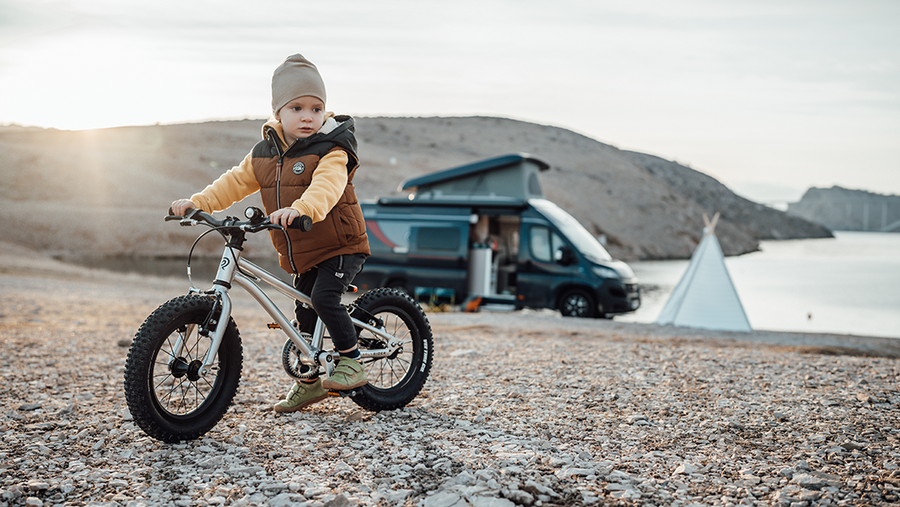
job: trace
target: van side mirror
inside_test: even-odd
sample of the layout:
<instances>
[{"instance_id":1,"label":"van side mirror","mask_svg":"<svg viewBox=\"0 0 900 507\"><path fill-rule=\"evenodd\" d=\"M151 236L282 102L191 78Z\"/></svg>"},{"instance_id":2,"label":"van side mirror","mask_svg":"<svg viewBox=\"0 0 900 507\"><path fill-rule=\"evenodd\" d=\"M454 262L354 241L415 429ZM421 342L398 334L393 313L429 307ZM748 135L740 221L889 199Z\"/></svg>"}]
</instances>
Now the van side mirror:
<instances>
[{"instance_id":1,"label":"van side mirror","mask_svg":"<svg viewBox=\"0 0 900 507\"><path fill-rule=\"evenodd\" d=\"M577 258L574 252L570 247L566 246L562 246L555 252L554 257L555 261L559 264L566 266L573 264L577 262Z\"/></svg>"}]
</instances>

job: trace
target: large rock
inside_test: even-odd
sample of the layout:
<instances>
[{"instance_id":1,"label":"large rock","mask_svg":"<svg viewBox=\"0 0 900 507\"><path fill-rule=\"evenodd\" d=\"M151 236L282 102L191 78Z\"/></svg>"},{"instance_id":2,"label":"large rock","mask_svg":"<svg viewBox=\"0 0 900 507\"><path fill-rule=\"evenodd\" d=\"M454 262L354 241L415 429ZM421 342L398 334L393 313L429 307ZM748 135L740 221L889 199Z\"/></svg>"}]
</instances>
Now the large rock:
<instances>
[{"instance_id":1,"label":"large rock","mask_svg":"<svg viewBox=\"0 0 900 507\"><path fill-rule=\"evenodd\" d=\"M809 188L799 202L788 204L788 214L816 222L835 230L867 231L900 232L900 195L884 195L861 190L855 190L834 186L830 188Z\"/></svg>"}]
</instances>

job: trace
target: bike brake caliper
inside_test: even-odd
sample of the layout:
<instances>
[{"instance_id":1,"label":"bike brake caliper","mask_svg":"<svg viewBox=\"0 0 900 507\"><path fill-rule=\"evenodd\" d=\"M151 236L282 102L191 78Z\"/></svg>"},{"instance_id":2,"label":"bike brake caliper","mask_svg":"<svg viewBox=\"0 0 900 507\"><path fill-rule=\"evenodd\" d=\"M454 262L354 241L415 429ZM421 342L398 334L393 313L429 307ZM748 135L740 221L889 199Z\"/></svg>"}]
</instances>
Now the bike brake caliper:
<instances>
[{"instance_id":1,"label":"bike brake caliper","mask_svg":"<svg viewBox=\"0 0 900 507\"><path fill-rule=\"evenodd\" d=\"M214 316L215 312L218 310L221 303L221 294L216 292L216 299L214 304L211 308L209 313L200 326L199 331L198 329L199 334L205 337L208 337L210 332L211 326L214 328L218 323Z\"/></svg>"}]
</instances>

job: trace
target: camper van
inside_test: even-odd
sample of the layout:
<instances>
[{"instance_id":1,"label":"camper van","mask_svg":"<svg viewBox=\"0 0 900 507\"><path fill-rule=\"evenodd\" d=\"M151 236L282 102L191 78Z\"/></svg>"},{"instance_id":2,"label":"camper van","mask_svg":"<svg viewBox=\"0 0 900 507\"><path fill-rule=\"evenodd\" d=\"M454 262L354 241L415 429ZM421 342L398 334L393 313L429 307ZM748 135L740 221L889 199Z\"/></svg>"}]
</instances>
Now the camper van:
<instances>
[{"instance_id":1,"label":"camper van","mask_svg":"<svg viewBox=\"0 0 900 507\"><path fill-rule=\"evenodd\" d=\"M411 192L409 198L383 198L362 204L372 253L354 282L363 288L382 286L400 288L420 299L458 304L477 309L481 305L504 309L539 308L557 309L566 316L607 318L636 310L641 302L637 280L628 265L612 258L599 242L575 218L542 195L539 173L550 168L546 163L529 155L517 154L494 158L404 181L400 189Z\"/></svg>"}]
</instances>

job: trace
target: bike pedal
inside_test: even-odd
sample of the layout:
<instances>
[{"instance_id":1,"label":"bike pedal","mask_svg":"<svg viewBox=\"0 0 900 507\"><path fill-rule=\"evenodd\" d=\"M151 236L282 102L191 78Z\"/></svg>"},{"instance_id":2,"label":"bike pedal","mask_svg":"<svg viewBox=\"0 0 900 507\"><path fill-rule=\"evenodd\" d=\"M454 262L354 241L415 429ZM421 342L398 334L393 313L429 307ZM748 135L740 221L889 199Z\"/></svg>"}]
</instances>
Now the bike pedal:
<instances>
[{"instance_id":1,"label":"bike pedal","mask_svg":"<svg viewBox=\"0 0 900 507\"><path fill-rule=\"evenodd\" d=\"M357 393L357 389L352 389L350 390L328 391L328 396L339 397L354 397Z\"/></svg>"},{"instance_id":2,"label":"bike pedal","mask_svg":"<svg viewBox=\"0 0 900 507\"><path fill-rule=\"evenodd\" d=\"M281 329L280 325L277 323L268 323L267 326L270 329Z\"/></svg>"}]
</instances>

